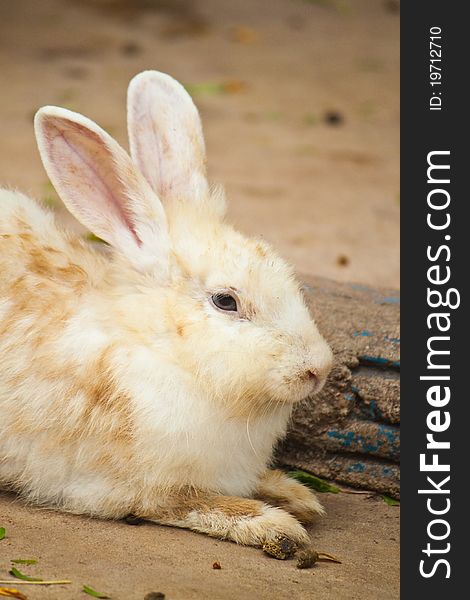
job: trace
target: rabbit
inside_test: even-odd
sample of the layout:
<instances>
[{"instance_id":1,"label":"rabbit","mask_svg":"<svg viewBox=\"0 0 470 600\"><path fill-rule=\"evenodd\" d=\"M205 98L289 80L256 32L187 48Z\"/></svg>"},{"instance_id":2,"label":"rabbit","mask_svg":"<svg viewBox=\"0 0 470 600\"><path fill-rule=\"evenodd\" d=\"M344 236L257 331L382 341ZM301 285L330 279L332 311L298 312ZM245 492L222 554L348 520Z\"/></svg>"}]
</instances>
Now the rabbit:
<instances>
[{"instance_id":1,"label":"rabbit","mask_svg":"<svg viewBox=\"0 0 470 600\"><path fill-rule=\"evenodd\" d=\"M324 510L312 492L283 473L270 468L274 445L285 433L294 404L321 389L332 365L332 353L309 314L293 271L265 241L246 238L225 222L225 194L207 183L205 148L198 111L184 87L171 77L156 71L145 71L132 78L128 92L128 125L131 156L94 122L79 114L53 106L42 107L35 116L35 133L43 165L64 204L76 219L110 246L106 253L56 222L53 212L17 191L0 191L0 486L14 491L33 504L100 518L120 519L130 514L160 524L184 528L255 547L285 536L300 547L310 542L305 526Z\"/></svg>"}]
</instances>

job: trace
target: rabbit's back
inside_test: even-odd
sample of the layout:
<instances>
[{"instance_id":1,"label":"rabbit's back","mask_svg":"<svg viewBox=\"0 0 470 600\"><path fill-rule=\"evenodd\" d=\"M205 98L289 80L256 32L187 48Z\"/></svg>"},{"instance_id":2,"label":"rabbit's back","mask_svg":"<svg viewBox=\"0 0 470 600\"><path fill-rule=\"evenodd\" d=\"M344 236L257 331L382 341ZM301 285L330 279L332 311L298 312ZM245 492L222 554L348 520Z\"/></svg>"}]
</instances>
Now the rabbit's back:
<instances>
[{"instance_id":1,"label":"rabbit's back","mask_svg":"<svg viewBox=\"0 0 470 600\"><path fill-rule=\"evenodd\" d=\"M73 351L67 347L70 330L74 328L92 343L92 335L76 315L92 304L92 294L106 270L106 261L82 240L67 233L57 226L53 214L22 194L1 189L0 194L0 357L0 483L26 492L38 500L51 500L55 493L62 493L61 482L50 479L64 477L68 470L68 451L77 451L77 443L83 433L82 422L86 410L79 397L78 384L83 381L100 385L90 368L93 358L89 349L81 351L79 338Z\"/></svg>"},{"instance_id":2,"label":"rabbit's back","mask_svg":"<svg viewBox=\"0 0 470 600\"><path fill-rule=\"evenodd\" d=\"M43 292L58 292L57 287L82 285L89 281L89 274L99 275L103 270L103 263L98 255L85 243L75 236L70 235L57 225L53 213L42 207L38 203L22 194L7 190L0 190L0 297L4 302L12 290L15 292L15 284L20 280L24 282L26 277L35 282L35 287Z\"/></svg>"},{"instance_id":3,"label":"rabbit's back","mask_svg":"<svg viewBox=\"0 0 470 600\"><path fill-rule=\"evenodd\" d=\"M9 355L27 349L39 349L43 342L53 340L58 332L57 327L65 324L84 295L105 277L105 261L90 248L83 240L71 235L56 225L54 215L31 199L19 193L0 190L0 348Z\"/></svg>"}]
</instances>

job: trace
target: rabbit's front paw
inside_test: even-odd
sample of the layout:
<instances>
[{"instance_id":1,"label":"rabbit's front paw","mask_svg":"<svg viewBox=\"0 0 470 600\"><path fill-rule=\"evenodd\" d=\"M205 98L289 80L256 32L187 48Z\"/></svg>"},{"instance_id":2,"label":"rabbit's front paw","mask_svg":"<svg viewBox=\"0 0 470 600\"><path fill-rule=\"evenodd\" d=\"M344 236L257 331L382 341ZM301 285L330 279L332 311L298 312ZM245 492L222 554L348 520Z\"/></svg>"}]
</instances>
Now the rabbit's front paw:
<instances>
[{"instance_id":1,"label":"rabbit's front paw","mask_svg":"<svg viewBox=\"0 0 470 600\"><path fill-rule=\"evenodd\" d=\"M305 486L278 470L268 470L261 479L255 496L272 505L280 507L304 523L310 523L319 515L323 515L325 512L321 504L313 493Z\"/></svg>"},{"instance_id":2,"label":"rabbit's front paw","mask_svg":"<svg viewBox=\"0 0 470 600\"><path fill-rule=\"evenodd\" d=\"M197 494L193 493L186 495L180 494L168 499L165 507L158 510L152 515L141 515L151 520L164 524L187 528L222 539L228 539L240 544L261 547L279 544L281 539L283 549L291 545L296 548L308 546L309 542L309 536L301 524L290 514L280 508L274 507L254 499L208 494L200 490Z\"/></svg>"},{"instance_id":3,"label":"rabbit's front paw","mask_svg":"<svg viewBox=\"0 0 470 600\"><path fill-rule=\"evenodd\" d=\"M307 532L304 528L291 514L280 508L264 505L259 516L255 516L245 521L238 524L238 527L242 543L260 546L271 554L267 548L278 548L288 556L292 554L295 549L307 546L311 542Z\"/></svg>"}]
</instances>

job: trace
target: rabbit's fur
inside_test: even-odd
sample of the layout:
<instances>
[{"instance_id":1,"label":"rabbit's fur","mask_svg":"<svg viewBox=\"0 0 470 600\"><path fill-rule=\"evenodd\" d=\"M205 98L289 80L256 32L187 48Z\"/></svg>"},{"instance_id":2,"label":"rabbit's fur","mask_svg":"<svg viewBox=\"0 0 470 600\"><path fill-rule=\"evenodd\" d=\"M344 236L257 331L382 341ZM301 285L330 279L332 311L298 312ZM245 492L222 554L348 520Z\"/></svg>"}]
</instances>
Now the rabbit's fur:
<instances>
[{"instance_id":1,"label":"rabbit's fur","mask_svg":"<svg viewBox=\"0 0 470 600\"><path fill-rule=\"evenodd\" d=\"M274 443L284 434L293 404L321 387L331 366L331 352L312 321L291 270L264 241L246 239L223 221L225 204L222 191L211 191L206 182L204 144L197 110L182 86L166 75L149 71L136 76L129 86L128 117L132 159L96 123L64 109L45 107L36 114L35 126L39 147L47 172L71 214L111 245L107 254L57 224L52 213L21 193L0 191L0 484L15 490L34 503L106 518L120 518L130 513L158 522L192 529L247 544L259 545L282 533L301 545L309 538L297 519L307 522L323 509L310 491L279 472L268 469ZM216 308L210 297L217 292L230 292L238 301L237 313Z\"/></svg>"}]
</instances>

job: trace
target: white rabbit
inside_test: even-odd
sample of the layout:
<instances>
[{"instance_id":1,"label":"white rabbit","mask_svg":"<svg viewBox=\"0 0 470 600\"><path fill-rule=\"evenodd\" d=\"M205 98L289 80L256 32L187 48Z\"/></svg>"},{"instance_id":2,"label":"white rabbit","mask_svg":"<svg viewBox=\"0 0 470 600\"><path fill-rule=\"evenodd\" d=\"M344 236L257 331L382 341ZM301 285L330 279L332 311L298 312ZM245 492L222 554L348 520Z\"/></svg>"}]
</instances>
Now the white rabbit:
<instances>
[{"instance_id":1,"label":"white rabbit","mask_svg":"<svg viewBox=\"0 0 470 600\"><path fill-rule=\"evenodd\" d=\"M35 130L43 163L55 187L71 214L113 248L107 256L56 223L53 214L19 193L0 190L0 483L36 504L106 518L121 518L130 513L159 523L187 528L244 544L261 545L282 533L300 546L309 540L302 524L323 510L312 493L294 480L268 468L274 443L285 433L293 404L321 388L332 363L331 351L313 323L291 270L265 242L245 238L224 222L224 195L210 190L206 181L204 144L198 112L185 89L168 75L150 71L137 75L129 86L128 111L132 158L101 128L81 115L57 107L43 107L35 117Z\"/></svg>"}]
</instances>

